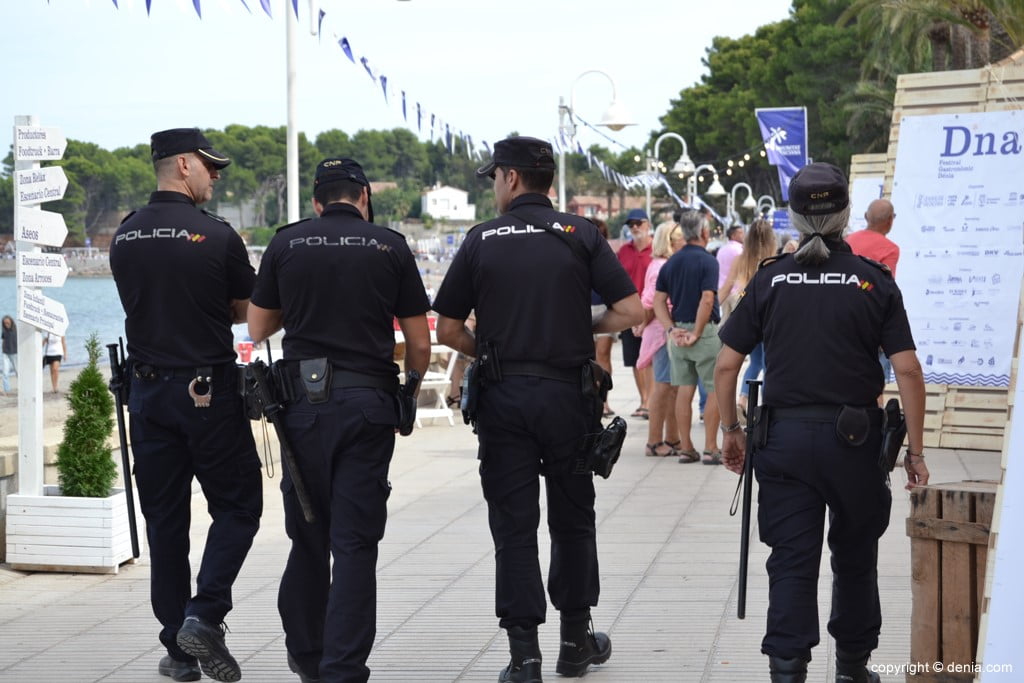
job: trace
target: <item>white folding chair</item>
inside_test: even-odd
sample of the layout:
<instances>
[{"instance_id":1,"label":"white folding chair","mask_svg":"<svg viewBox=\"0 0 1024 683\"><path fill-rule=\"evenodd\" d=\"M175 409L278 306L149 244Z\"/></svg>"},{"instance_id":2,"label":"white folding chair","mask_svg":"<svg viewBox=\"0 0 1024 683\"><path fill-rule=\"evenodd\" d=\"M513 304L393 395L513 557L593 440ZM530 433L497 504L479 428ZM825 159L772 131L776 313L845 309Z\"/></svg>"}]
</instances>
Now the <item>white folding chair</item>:
<instances>
[{"instance_id":1,"label":"white folding chair","mask_svg":"<svg viewBox=\"0 0 1024 683\"><path fill-rule=\"evenodd\" d=\"M431 347L432 357L445 353L449 354L447 363L443 371L426 370L420 384L420 391L431 390L435 392L435 397L433 405L417 407L416 427L422 427L421 419L446 418L451 426L455 426L454 413L447 403L447 398L452 377L458 358L458 352L446 346L434 343Z\"/></svg>"}]
</instances>

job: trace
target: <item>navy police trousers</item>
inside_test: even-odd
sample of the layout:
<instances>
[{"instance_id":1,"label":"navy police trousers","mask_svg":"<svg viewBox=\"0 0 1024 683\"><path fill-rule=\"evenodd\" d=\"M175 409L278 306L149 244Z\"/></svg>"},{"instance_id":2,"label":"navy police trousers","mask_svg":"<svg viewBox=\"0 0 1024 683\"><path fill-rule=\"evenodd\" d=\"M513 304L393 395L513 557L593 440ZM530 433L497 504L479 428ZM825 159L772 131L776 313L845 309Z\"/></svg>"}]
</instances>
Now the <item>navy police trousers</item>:
<instances>
[{"instance_id":1,"label":"navy police trousers","mask_svg":"<svg viewBox=\"0 0 1024 683\"><path fill-rule=\"evenodd\" d=\"M175 637L186 616L196 615L213 624L221 623L232 606L232 586L259 527L263 498L260 463L250 426L237 391L236 369L232 363L214 370L211 406L197 409L186 391L191 377L185 372L160 372L152 379L133 378L128 403L135 480L146 525L151 558L151 602L154 613L162 626L159 638L173 657L183 661L193 659L178 648ZM201 485L212 518L197 578L195 595L191 590L191 571L189 561L192 477Z\"/></svg>"},{"instance_id":2,"label":"navy police trousers","mask_svg":"<svg viewBox=\"0 0 1024 683\"><path fill-rule=\"evenodd\" d=\"M572 474L573 461L579 457L579 445L589 426L589 402L582 398L579 383L525 376L506 376L502 382L484 388L479 399L478 426L481 485L489 510L489 524L495 547L496 571L495 611L502 627L519 626L527 629L545 621L546 604L538 557L537 530L540 519L539 498L539 475L544 475L547 498L547 520L551 543L548 589L553 606L567 616L585 613L598 602L599 584L594 505L595 493L592 473Z\"/></svg>"},{"instance_id":3,"label":"navy police trousers","mask_svg":"<svg viewBox=\"0 0 1024 683\"><path fill-rule=\"evenodd\" d=\"M884 474L877 464L881 434L873 420L871 435L860 448L840 442L833 422L798 419L772 420L766 446L757 450L753 461L758 483L758 521L761 540L772 548L767 564L769 579L769 603L766 634L761 645L764 655L811 660L811 650L819 641L817 589L826 507L829 513L828 539L833 577L832 606L828 629L839 647L849 652L871 651L877 647L881 618L877 581L877 542L888 525L892 498Z\"/></svg>"},{"instance_id":4,"label":"navy police trousers","mask_svg":"<svg viewBox=\"0 0 1024 683\"><path fill-rule=\"evenodd\" d=\"M327 402L312 405L303 396L287 406L283 421L317 520L306 523L287 467L282 482L286 530L292 544L279 592L278 607L286 635L286 648L307 676L329 683L367 682L370 673L365 663L374 642L376 630L376 568L378 545L384 534L390 490L388 472L395 441L396 412L394 395L377 389L334 388Z\"/></svg>"}]
</instances>

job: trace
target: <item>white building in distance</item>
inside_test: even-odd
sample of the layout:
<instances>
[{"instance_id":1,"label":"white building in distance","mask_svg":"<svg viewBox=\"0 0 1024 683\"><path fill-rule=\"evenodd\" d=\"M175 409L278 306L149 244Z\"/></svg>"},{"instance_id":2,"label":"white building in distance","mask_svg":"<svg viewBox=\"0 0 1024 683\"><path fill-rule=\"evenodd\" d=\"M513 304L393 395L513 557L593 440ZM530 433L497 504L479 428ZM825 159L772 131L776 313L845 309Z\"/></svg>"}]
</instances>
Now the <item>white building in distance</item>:
<instances>
[{"instance_id":1,"label":"white building in distance","mask_svg":"<svg viewBox=\"0 0 1024 683\"><path fill-rule=\"evenodd\" d=\"M475 205L468 202L468 192L457 188L435 184L436 185L421 196L421 214L428 214L436 219L475 221Z\"/></svg>"}]
</instances>

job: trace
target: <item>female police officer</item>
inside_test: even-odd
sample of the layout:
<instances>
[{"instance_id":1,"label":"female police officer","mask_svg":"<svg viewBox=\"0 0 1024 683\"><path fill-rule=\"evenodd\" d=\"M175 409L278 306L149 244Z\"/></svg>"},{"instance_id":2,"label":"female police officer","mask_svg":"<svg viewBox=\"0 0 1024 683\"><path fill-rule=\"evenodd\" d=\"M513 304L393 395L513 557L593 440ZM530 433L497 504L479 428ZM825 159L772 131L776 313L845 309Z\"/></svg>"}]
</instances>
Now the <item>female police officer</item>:
<instances>
[{"instance_id":1,"label":"female police officer","mask_svg":"<svg viewBox=\"0 0 1024 683\"><path fill-rule=\"evenodd\" d=\"M834 580L829 631L836 640L836 681L878 681L865 665L878 643L881 619L877 582L877 541L888 525L891 502L886 473L879 465L882 412L875 406L884 384L876 350L881 347L892 360L906 416L909 440L905 463L910 488L928 483L928 473L922 452L924 381L900 293L886 267L853 254L841 238L849 217L847 182L839 168L816 162L798 171L789 188L791 222L803 236L797 253L767 259L748 284L734 313L719 333L724 345L716 363L715 381L722 418L724 464L732 471L741 473L745 455L743 433L737 419L734 392L742 358L763 340L766 358L764 435L755 435L761 540L773 548L767 564L769 579L769 606L762 652L769 656L772 682L804 682L812 648L819 642L816 592L826 505L830 514L829 542Z\"/></svg>"}]
</instances>

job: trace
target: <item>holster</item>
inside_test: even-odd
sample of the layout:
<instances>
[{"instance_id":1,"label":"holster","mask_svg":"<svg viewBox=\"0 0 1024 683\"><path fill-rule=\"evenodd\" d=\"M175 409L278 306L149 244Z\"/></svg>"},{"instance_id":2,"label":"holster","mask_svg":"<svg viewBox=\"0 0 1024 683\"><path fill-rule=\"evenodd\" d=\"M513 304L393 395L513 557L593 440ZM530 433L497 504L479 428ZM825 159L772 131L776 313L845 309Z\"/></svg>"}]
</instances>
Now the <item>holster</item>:
<instances>
[{"instance_id":1,"label":"holster","mask_svg":"<svg viewBox=\"0 0 1024 683\"><path fill-rule=\"evenodd\" d=\"M417 403L416 392L421 379L419 372L411 369L407 374L406 384L401 385L396 396L396 405L398 420L398 431L403 436L407 436L412 433L416 418Z\"/></svg>"},{"instance_id":2,"label":"holster","mask_svg":"<svg viewBox=\"0 0 1024 683\"><path fill-rule=\"evenodd\" d=\"M598 475L606 479L610 476L613 468L619 458L627 431L627 424L623 418L617 416L595 438L589 454L589 469Z\"/></svg>"},{"instance_id":3,"label":"holster","mask_svg":"<svg viewBox=\"0 0 1024 683\"><path fill-rule=\"evenodd\" d=\"M461 395L460 407L465 424L472 426L474 433L476 432L477 406L481 384L480 359L470 363L465 369L460 389Z\"/></svg>"},{"instance_id":4,"label":"holster","mask_svg":"<svg viewBox=\"0 0 1024 683\"><path fill-rule=\"evenodd\" d=\"M892 398L886 404L883 417L883 434L878 463L881 470L886 473L892 472L906 436L907 432L905 417L900 408L898 399Z\"/></svg>"}]
</instances>

